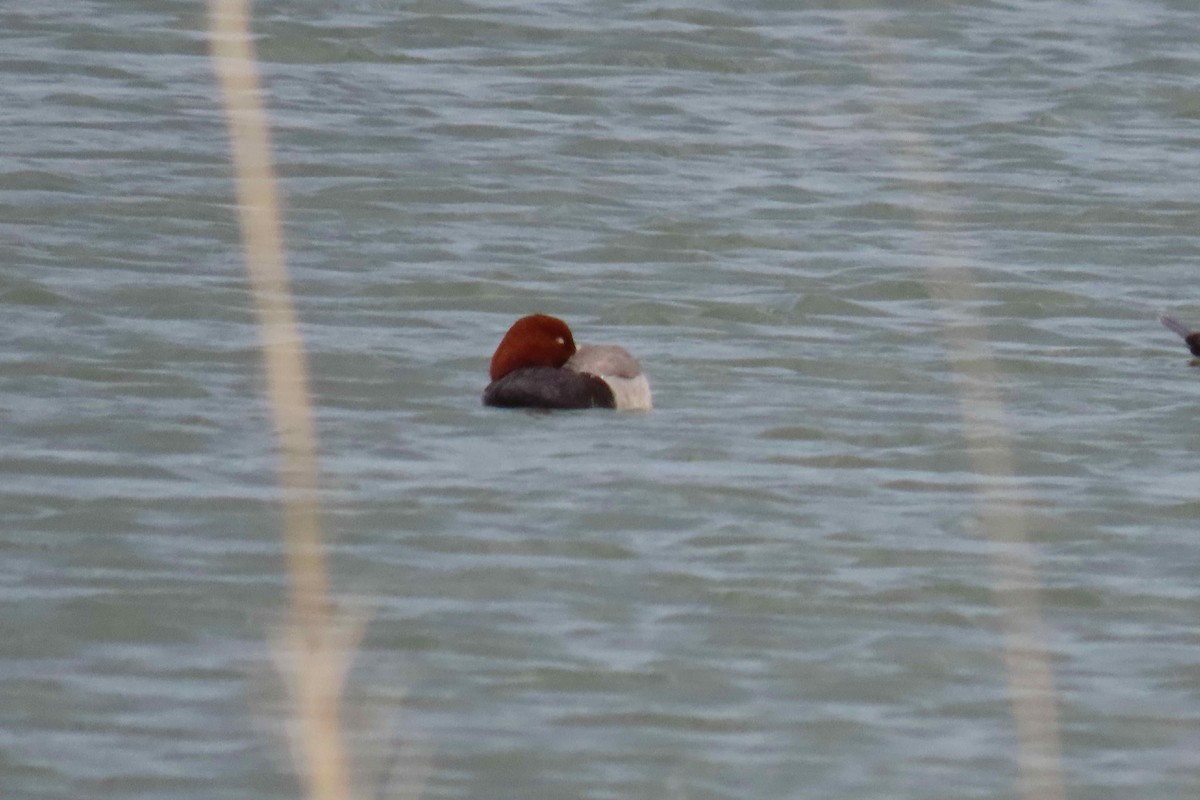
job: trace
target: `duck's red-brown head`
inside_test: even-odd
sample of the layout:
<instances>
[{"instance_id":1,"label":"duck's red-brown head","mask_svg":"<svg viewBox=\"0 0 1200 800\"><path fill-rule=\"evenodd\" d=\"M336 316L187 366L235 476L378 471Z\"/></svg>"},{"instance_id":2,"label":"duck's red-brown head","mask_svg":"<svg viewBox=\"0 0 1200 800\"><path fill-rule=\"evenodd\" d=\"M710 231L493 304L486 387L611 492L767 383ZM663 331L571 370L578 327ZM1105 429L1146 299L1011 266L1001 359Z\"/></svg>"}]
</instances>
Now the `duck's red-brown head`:
<instances>
[{"instance_id":1,"label":"duck's red-brown head","mask_svg":"<svg viewBox=\"0 0 1200 800\"><path fill-rule=\"evenodd\" d=\"M490 367L490 378L494 382L515 369L531 366L561 367L577 350L570 330L566 323L556 317L540 314L522 317L513 324L503 338L492 357Z\"/></svg>"}]
</instances>

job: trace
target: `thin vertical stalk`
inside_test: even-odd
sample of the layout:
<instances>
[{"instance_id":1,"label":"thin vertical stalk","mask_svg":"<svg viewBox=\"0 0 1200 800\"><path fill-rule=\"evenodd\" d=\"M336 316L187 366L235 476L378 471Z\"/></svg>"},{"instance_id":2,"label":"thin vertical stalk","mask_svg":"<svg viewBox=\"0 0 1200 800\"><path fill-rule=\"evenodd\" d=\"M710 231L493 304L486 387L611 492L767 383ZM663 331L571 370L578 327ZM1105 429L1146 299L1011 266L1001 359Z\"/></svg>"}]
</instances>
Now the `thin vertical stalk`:
<instances>
[{"instance_id":1,"label":"thin vertical stalk","mask_svg":"<svg viewBox=\"0 0 1200 800\"><path fill-rule=\"evenodd\" d=\"M1018 745L1017 763L1021 780L1021 796L1027 800L1064 800L1066 794L1062 758L1057 693L1042 620L1036 551L1029 540L1024 498L1016 482L1017 469L999 385L999 373L982 325L966 320L962 308L978 304L979 293L969 269L959 265L930 266L928 274L932 295L941 303L944 317L943 336L954 373L968 455L978 482L980 527L991 543L991 570L994 578L993 595L1000 613L1003 638L1003 654Z\"/></svg>"},{"instance_id":2,"label":"thin vertical stalk","mask_svg":"<svg viewBox=\"0 0 1200 800\"><path fill-rule=\"evenodd\" d=\"M1020 796L1026 800L1064 800L1066 794L1056 688L1042 620L1036 552L1029 539L1025 501L1017 487L1017 468L1000 385L1000 374L983 324L966 311L979 305L982 298L972 271L966 266L967 242L946 232L941 223L949 210L934 212L921 212L916 223L925 235L926 284L942 315L942 331L962 413L962 430L969 459L976 477L980 528L990 541L993 594L1001 619L1003 656L1017 741L1016 761L1020 778ZM916 175L937 176L942 172L928 138L908 130L895 151L896 160ZM881 49L878 37L860 33L863 60L880 86L899 87L903 66ZM912 181L912 191L926 201L938 198L947 186L935 178ZM903 116L888 103L880 103L875 112L881 116Z\"/></svg>"},{"instance_id":3,"label":"thin vertical stalk","mask_svg":"<svg viewBox=\"0 0 1200 800\"><path fill-rule=\"evenodd\" d=\"M293 656L289 685L294 706L298 764L312 800L345 800L351 795L340 724L340 705L348 648L335 630L330 607L328 578L319 522L316 436L307 381L304 353L292 302L283 245L281 218L271 158L267 119L262 105L256 57L249 34L246 0L209 0L212 63L221 88L229 127L245 258L262 343L269 405L281 450L279 472L283 492L284 540L289 586L289 621L285 640Z\"/></svg>"}]
</instances>

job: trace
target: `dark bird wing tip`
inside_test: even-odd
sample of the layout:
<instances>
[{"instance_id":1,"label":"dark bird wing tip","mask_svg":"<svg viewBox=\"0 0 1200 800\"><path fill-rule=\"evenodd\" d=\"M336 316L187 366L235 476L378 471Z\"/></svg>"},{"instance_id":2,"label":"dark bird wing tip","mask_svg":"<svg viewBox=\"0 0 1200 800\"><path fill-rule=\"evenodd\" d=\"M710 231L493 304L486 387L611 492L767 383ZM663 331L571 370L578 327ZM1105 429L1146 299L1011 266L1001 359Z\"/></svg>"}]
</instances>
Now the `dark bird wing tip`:
<instances>
[{"instance_id":1,"label":"dark bird wing tip","mask_svg":"<svg viewBox=\"0 0 1200 800\"><path fill-rule=\"evenodd\" d=\"M1166 312L1159 315L1159 320L1163 326L1186 339L1192 332L1189 328L1176 318Z\"/></svg>"}]
</instances>

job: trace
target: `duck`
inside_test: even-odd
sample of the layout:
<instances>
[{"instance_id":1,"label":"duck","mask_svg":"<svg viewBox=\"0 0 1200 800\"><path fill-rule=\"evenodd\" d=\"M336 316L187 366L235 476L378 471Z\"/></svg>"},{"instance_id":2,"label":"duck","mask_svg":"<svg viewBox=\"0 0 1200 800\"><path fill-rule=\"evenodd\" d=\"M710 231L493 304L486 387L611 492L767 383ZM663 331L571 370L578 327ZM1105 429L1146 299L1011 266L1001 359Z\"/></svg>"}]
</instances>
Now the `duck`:
<instances>
[{"instance_id":1,"label":"duck","mask_svg":"<svg viewBox=\"0 0 1200 800\"><path fill-rule=\"evenodd\" d=\"M1193 356L1198 357L1190 362L1193 366L1200 365L1200 331L1195 331L1189 328L1183 323L1169 314L1161 314L1160 321L1163 325L1183 338Z\"/></svg>"},{"instance_id":2,"label":"duck","mask_svg":"<svg viewBox=\"0 0 1200 800\"><path fill-rule=\"evenodd\" d=\"M570 327L560 318L538 313L519 318L507 331L493 354L489 368L490 382L482 396L483 405L503 408L572 409L603 408L626 411L648 411L654 406L648 380L639 363L625 348L615 345L576 345Z\"/></svg>"}]
</instances>

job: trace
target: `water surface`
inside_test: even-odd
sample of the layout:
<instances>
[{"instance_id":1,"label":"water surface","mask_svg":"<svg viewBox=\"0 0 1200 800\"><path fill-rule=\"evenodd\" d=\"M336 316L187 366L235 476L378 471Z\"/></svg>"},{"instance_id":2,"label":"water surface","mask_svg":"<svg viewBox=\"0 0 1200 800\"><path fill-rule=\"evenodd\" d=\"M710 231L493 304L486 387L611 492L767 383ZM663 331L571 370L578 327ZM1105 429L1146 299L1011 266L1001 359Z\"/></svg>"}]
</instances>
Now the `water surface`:
<instances>
[{"instance_id":1,"label":"water surface","mask_svg":"<svg viewBox=\"0 0 1200 800\"><path fill-rule=\"evenodd\" d=\"M443 798L1016 798L1017 748L993 558L960 400L977 367L993 364L1015 473L1007 483L1031 543L1071 800L1194 797L1200 789L1200 626L1196 409L1200 386L1181 342L1154 321L1162 307L1200 324L1196 179L1200 19L1188 3L1038 2L748 4L339 2L254 4L285 202L291 263L318 407L331 564L337 589L372 616L351 677L349 718L364 796ZM0 427L0 551L0 782L8 798L295 798L269 649L284 601L274 449L241 256L225 134L198 1L49 2L0 13ZM637 353L652 376L658 408L650 415L502 413L479 405L489 354L514 317L537 310L567 318L580 341L619 342ZM978 333L987 345L964 360L955 345Z\"/></svg>"}]
</instances>

